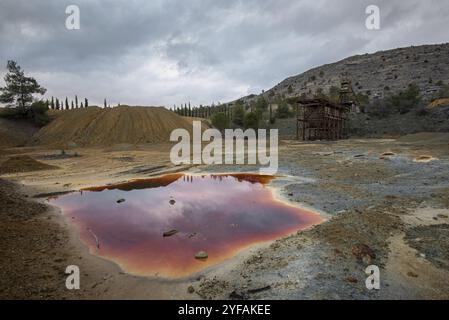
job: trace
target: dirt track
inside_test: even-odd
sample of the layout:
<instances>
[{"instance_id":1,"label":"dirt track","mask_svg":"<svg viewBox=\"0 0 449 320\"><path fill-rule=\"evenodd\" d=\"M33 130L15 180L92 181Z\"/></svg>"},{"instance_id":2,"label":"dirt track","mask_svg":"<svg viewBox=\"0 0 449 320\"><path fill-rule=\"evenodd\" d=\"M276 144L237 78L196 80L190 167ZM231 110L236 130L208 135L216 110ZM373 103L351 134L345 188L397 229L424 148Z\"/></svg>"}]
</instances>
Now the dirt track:
<instances>
[{"instance_id":1,"label":"dirt track","mask_svg":"<svg viewBox=\"0 0 449 320\"><path fill-rule=\"evenodd\" d=\"M2 181L2 190L6 192L1 200L8 205L1 207L2 256L7 256L0 265L2 298L214 298L336 299L423 298L449 298L449 263L447 254L449 215L449 155L448 134L422 134L395 140L348 140L335 143L283 143L280 148L280 176L271 186L284 200L315 208L329 217L329 221L303 232L248 251L229 262L188 279L173 281L139 278L123 274L115 264L90 256L56 210L46 210L42 205L23 201L24 195L16 193L10 185ZM16 173L2 177L25 185L20 189L30 198L37 195L41 201L55 192L65 192L87 186L106 184L190 168L174 167L168 161L168 145L157 145L137 148L123 145L105 150L93 149L77 149L78 157L58 156L59 151L28 148L9 150L8 154L25 153L38 160L61 168L57 170ZM72 293L64 288L64 269L66 265L78 263L83 271L82 290ZM365 286L365 268L370 264L378 265L381 271L381 290L369 292ZM238 170L249 171L248 167L196 167L189 170L210 172ZM428 162L417 162L420 156L433 156L435 160ZM15 283L27 283L25 291ZM189 286L196 291L192 294L186 293Z\"/></svg>"}]
</instances>

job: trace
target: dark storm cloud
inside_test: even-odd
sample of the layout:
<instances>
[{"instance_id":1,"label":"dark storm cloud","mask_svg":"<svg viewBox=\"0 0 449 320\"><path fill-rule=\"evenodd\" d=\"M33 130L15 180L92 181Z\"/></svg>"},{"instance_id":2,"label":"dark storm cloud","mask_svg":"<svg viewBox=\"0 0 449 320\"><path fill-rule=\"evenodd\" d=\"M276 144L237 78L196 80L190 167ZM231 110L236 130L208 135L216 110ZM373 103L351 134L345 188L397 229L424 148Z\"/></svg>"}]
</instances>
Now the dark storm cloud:
<instances>
[{"instance_id":1,"label":"dark storm cloud","mask_svg":"<svg viewBox=\"0 0 449 320\"><path fill-rule=\"evenodd\" d=\"M251 92L257 93L274 85L285 78L321 64L332 62L350 55L410 45L447 42L446 32L449 13L449 4L447 0L373 1L347 0L343 1L321 0L308 1L292 0L236 0L122 1L0 0L0 61L4 66L7 59L15 59L30 73L34 74L48 89L48 95L63 97L77 94L98 102L107 97L110 101L134 104L161 104L170 105L191 100L194 104L230 100ZM365 27L365 7L372 3L381 8L381 31L368 31ZM79 5L81 13L81 30L70 31L65 28L65 8L71 4Z\"/></svg>"}]
</instances>

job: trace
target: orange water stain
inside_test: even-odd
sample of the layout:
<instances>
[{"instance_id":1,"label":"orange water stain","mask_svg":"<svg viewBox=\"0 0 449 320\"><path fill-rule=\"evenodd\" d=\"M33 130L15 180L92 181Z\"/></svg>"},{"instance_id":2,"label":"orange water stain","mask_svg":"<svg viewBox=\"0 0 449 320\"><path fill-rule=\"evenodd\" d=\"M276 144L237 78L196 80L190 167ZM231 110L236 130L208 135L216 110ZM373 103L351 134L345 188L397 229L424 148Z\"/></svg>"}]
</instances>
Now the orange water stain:
<instances>
[{"instance_id":1,"label":"orange water stain","mask_svg":"<svg viewBox=\"0 0 449 320\"><path fill-rule=\"evenodd\" d=\"M82 241L88 246L91 253L115 262L126 272L143 276L160 276L170 278L184 277L226 260L245 248L256 243L273 240L321 222L322 218L318 214L286 204L275 199L271 190L266 185L275 177L251 174L226 174L193 176L182 174L172 174L156 178L136 180L120 184L85 189L81 192L65 195L50 201L63 209L64 214L70 217L80 234ZM195 254L200 251L206 251L209 257L204 260L195 260ZM176 234L164 238L164 231L177 230ZM126 200L117 204L120 199Z\"/></svg>"}]
</instances>

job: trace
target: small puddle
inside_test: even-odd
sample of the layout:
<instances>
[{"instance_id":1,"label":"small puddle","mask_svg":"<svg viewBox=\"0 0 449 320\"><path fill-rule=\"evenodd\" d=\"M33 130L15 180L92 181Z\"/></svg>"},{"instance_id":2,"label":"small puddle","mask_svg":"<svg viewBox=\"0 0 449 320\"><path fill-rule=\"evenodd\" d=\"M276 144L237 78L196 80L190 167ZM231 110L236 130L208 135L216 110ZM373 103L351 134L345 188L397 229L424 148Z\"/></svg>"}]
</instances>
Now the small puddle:
<instances>
[{"instance_id":1,"label":"small puddle","mask_svg":"<svg viewBox=\"0 0 449 320\"><path fill-rule=\"evenodd\" d=\"M50 200L51 203L61 207L65 215L69 217L79 232L82 241L88 246L91 253L115 262L125 271L132 274L144 276L161 276L171 278L177 278L189 275L221 262L233 256L241 250L253 244L276 239L321 222L322 218L318 214L286 204L275 199L271 190L266 185L275 177L249 174L209 175L193 176L182 174L171 174L156 178L132 181L127 183L91 188ZM201 260L196 259L195 255L201 251L206 251L208 258Z\"/></svg>"}]
</instances>

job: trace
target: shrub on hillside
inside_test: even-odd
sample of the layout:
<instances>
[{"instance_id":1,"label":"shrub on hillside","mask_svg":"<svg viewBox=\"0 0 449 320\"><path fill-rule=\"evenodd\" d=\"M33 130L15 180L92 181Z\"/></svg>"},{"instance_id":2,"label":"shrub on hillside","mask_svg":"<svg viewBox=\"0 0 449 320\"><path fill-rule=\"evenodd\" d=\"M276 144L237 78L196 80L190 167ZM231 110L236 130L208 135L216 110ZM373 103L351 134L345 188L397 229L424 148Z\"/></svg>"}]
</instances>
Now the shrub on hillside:
<instances>
[{"instance_id":1,"label":"shrub on hillside","mask_svg":"<svg viewBox=\"0 0 449 320\"><path fill-rule=\"evenodd\" d=\"M213 126L219 130L222 131L230 127L230 122L228 117L223 112L219 112L219 113L214 114L211 119L212 123Z\"/></svg>"},{"instance_id":2,"label":"shrub on hillside","mask_svg":"<svg viewBox=\"0 0 449 320\"><path fill-rule=\"evenodd\" d=\"M375 100L370 103L367 108L367 113L371 116L380 118L384 118L396 113L404 114L409 112L415 109L420 115L424 115L424 111L422 111L420 91L418 85L411 83L406 91L401 91L394 95L385 98L381 100Z\"/></svg>"},{"instance_id":3,"label":"shrub on hillside","mask_svg":"<svg viewBox=\"0 0 449 320\"><path fill-rule=\"evenodd\" d=\"M243 106L240 102L237 102L234 107L233 117L233 123L239 126L243 126L243 123L245 114L245 110Z\"/></svg>"},{"instance_id":4,"label":"shrub on hillside","mask_svg":"<svg viewBox=\"0 0 449 320\"><path fill-rule=\"evenodd\" d=\"M374 117L381 118L385 118L394 113L395 113L395 109L391 103L387 100L385 99L381 99L383 100L377 100L373 101L368 105L367 110L368 115Z\"/></svg>"},{"instance_id":5,"label":"shrub on hillside","mask_svg":"<svg viewBox=\"0 0 449 320\"><path fill-rule=\"evenodd\" d=\"M253 129L257 130L259 127L259 119L260 121L258 114L255 112L250 112L246 114L244 120L244 125L245 129Z\"/></svg>"},{"instance_id":6,"label":"shrub on hillside","mask_svg":"<svg viewBox=\"0 0 449 320\"><path fill-rule=\"evenodd\" d=\"M10 108L3 108L0 112L0 117L16 120L20 120L22 119L27 120L39 126L43 126L49 123L50 119L47 113L48 108L45 102L41 101L33 102L30 107L25 109L20 107Z\"/></svg>"},{"instance_id":7,"label":"shrub on hillside","mask_svg":"<svg viewBox=\"0 0 449 320\"><path fill-rule=\"evenodd\" d=\"M37 101L32 104L30 110L28 110L28 116L32 121L33 122L39 126L43 126L49 123L50 119L47 113L48 109L48 107L45 102L41 101Z\"/></svg>"},{"instance_id":8,"label":"shrub on hillside","mask_svg":"<svg viewBox=\"0 0 449 320\"><path fill-rule=\"evenodd\" d=\"M357 95L356 93L356 98L359 105L361 111L364 113L370 102L369 96L362 93L358 93Z\"/></svg>"},{"instance_id":9,"label":"shrub on hillside","mask_svg":"<svg viewBox=\"0 0 449 320\"><path fill-rule=\"evenodd\" d=\"M402 114L406 113L417 107L421 101L420 91L419 87L415 84L411 83L406 90L398 93L387 98L393 107L395 107L398 112Z\"/></svg>"},{"instance_id":10,"label":"shrub on hillside","mask_svg":"<svg viewBox=\"0 0 449 320\"><path fill-rule=\"evenodd\" d=\"M292 113L288 105L285 101L284 101L280 103L277 110L276 111L276 117L282 119L288 118L292 116Z\"/></svg>"},{"instance_id":11,"label":"shrub on hillside","mask_svg":"<svg viewBox=\"0 0 449 320\"><path fill-rule=\"evenodd\" d=\"M268 108L268 104L264 97L262 95L256 100L255 105L255 107L257 111L262 112L266 111Z\"/></svg>"}]
</instances>

